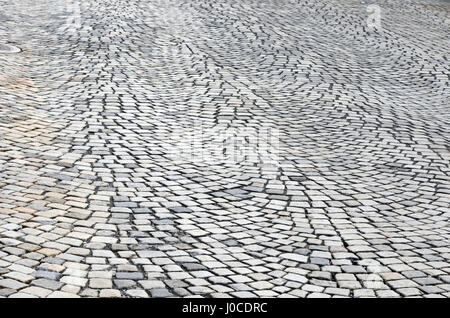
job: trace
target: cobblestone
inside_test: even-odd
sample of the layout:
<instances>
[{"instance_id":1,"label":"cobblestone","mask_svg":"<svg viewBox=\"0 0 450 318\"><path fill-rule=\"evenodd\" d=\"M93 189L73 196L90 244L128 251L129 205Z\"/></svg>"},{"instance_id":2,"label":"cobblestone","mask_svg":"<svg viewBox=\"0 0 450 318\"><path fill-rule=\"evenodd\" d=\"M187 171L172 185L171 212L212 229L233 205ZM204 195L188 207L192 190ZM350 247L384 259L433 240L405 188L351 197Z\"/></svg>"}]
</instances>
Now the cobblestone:
<instances>
[{"instance_id":1,"label":"cobblestone","mask_svg":"<svg viewBox=\"0 0 450 318\"><path fill-rule=\"evenodd\" d=\"M176 0L120 1L56 0L16 1L0 0L2 22L0 29L1 41L21 48L21 52L0 55L0 297L296 297L319 298L342 297L450 297L450 217L449 44L449 1L374 1L375 7L358 0L305 0L187 1Z\"/></svg>"}]
</instances>

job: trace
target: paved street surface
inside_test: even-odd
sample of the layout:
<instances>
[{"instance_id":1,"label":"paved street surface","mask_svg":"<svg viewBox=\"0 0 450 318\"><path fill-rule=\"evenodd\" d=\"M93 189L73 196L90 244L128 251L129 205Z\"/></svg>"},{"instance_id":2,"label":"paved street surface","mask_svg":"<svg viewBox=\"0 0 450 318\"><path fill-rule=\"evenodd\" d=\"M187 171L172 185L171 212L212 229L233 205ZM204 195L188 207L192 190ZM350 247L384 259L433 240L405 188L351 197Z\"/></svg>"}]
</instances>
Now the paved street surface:
<instances>
[{"instance_id":1,"label":"paved street surface","mask_svg":"<svg viewBox=\"0 0 450 318\"><path fill-rule=\"evenodd\" d=\"M0 53L0 297L450 297L450 65L449 61L450 7L449 1L263 0L146 0L56 0L0 1L0 42L20 47L21 53ZM244 155L233 153L234 146L247 148Z\"/></svg>"}]
</instances>

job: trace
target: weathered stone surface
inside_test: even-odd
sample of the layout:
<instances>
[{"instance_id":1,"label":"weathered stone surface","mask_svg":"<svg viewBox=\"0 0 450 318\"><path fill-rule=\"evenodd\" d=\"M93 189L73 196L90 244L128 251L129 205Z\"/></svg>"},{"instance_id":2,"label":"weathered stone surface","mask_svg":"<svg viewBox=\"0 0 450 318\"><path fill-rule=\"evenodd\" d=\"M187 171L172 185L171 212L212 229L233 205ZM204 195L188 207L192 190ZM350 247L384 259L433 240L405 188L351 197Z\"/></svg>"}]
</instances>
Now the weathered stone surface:
<instances>
[{"instance_id":1,"label":"weathered stone surface","mask_svg":"<svg viewBox=\"0 0 450 318\"><path fill-rule=\"evenodd\" d=\"M23 51L0 56L0 297L450 297L449 255L450 171L448 24L449 1L411 1L405 6L399 1L380 5L379 23L364 1L345 0L285 1L184 1L180 0L36 1L27 2L0 0L2 18L0 32Z\"/></svg>"}]
</instances>

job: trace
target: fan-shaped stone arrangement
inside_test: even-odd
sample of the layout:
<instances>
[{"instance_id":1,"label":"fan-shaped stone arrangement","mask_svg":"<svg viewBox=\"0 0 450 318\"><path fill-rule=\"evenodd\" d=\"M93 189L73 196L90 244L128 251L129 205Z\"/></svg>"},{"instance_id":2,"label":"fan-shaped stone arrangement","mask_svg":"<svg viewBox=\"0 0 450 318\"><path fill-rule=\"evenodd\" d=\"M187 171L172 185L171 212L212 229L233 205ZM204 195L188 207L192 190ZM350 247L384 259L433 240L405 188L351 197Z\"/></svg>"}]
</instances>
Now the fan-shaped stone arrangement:
<instances>
[{"instance_id":1,"label":"fan-shaped stone arrangement","mask_svg":"<svg viewBox=\"0 0 450 318\"><path fill-rule=\"evenodd\" d=\"M20 2L0 0L4 20L0 28L3 39L24 49L19 54L0 54L0 297L402 297L407 296L450 297L450 180L449 3L440 1L382 1L378 11L368 11L368 3L354 0L331 1L205 0L56 1L53 9L43 0L22 8ZM378 27L368 27L372 12L380 12ZM266 128L274 136L261 137ZM245 155L232 156L246 147ZM12 51L4 43L0 51Z\"/></svg>"}]
</instances>

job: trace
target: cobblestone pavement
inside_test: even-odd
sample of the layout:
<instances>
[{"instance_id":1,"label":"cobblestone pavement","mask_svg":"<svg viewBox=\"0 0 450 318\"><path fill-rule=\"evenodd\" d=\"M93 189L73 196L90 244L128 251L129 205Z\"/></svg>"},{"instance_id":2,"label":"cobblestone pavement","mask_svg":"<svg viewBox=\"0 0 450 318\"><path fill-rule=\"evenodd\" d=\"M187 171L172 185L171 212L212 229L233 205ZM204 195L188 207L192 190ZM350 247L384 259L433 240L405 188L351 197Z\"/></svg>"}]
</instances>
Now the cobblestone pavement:
<instances>
[{"instance_id":1,"label":"cobblestone pavement","mask_svg":"<svg viewBox=\"0 0 450 318\"><path fill-rule=\"evenodd\" d=\"M450 297L450 202L449 21L450 3L442 1L361 1L175 0L161 1L115 0L0 1L1 41L21 47L22 53L0 55L0 297L362 297ZM185 143L200 125L202 129L217 129L217 133L249 128L258 133L266 127L278 136L268 153L277 158L267 163L256 144L256 159L194 160L181 151L192 146L194 154L205 150Z\"/></svg>"}]
</instances>

